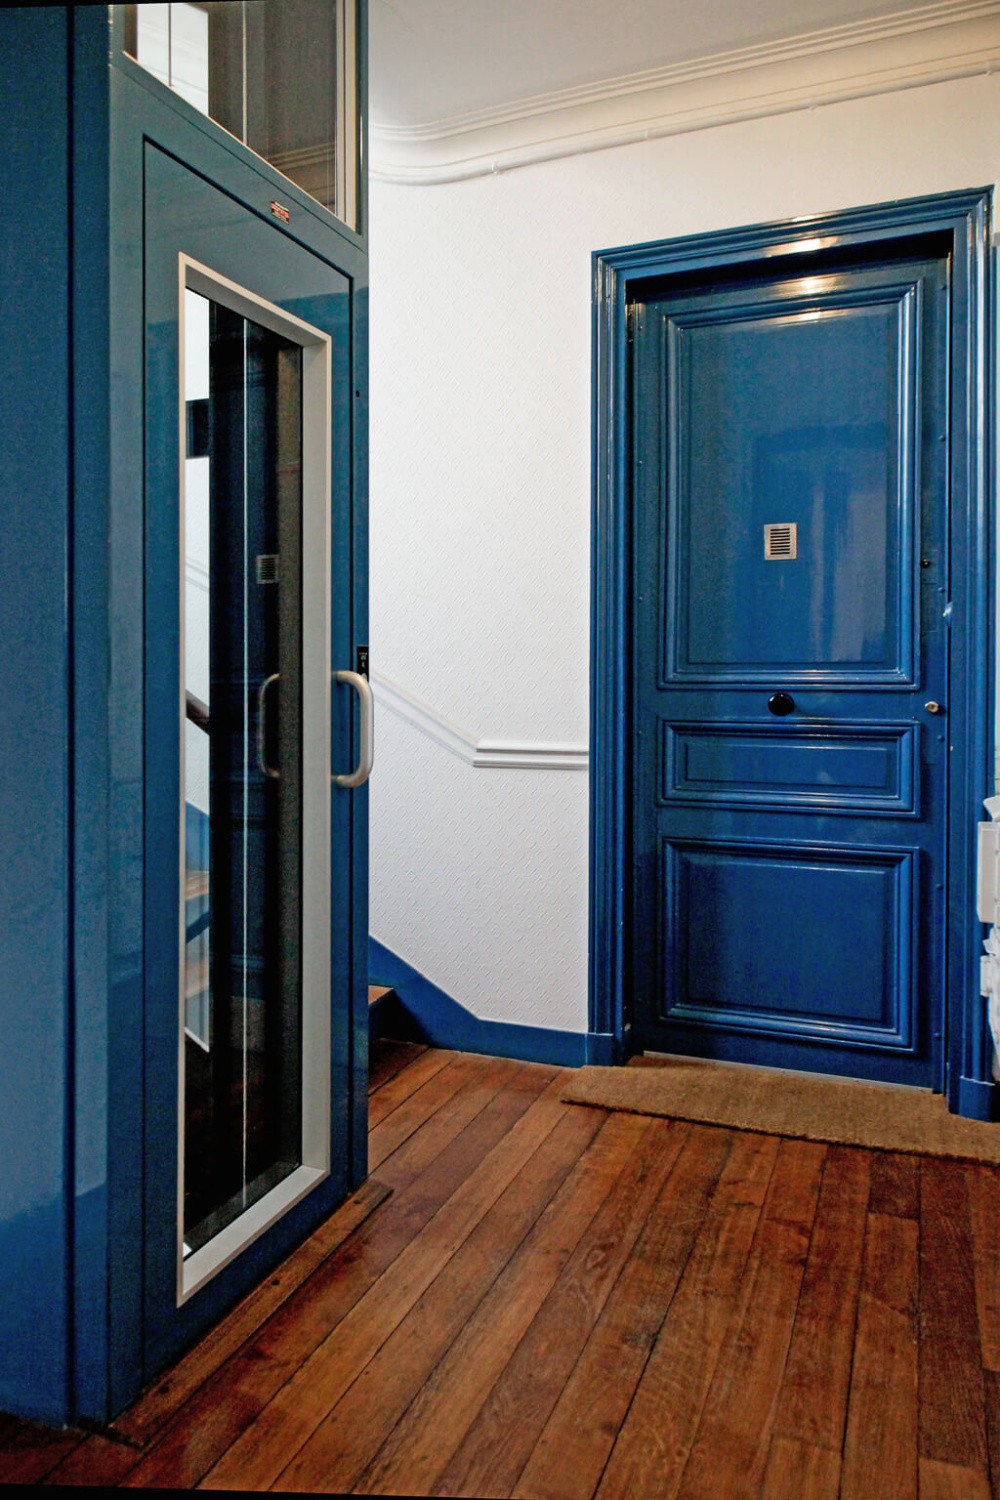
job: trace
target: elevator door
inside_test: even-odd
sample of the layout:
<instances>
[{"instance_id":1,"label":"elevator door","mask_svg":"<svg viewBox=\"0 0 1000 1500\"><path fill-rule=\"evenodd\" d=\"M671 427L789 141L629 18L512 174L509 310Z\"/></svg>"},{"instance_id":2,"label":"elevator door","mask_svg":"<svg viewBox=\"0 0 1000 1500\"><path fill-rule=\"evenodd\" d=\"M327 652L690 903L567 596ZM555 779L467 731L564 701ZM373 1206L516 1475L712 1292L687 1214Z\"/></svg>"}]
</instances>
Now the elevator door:
<instances>
[{"instance_id":1,"label":"elevator door","mask_svg":"<svg viewBox=\"0 0 1000 1500\"><path fill-rule=\"evenodd\" d=\"M354 542L350 282L340 271L149 145L146 156L146 825L145 1356L147 1377L183 1347L345 1197L358 1178L358 999L367 978L355 935L366 897L355 854L364 837L364 793L354 772L370 699L363 679L343 677L354 664L354 613L363 551Z\"/></svg>"}]
</instances>

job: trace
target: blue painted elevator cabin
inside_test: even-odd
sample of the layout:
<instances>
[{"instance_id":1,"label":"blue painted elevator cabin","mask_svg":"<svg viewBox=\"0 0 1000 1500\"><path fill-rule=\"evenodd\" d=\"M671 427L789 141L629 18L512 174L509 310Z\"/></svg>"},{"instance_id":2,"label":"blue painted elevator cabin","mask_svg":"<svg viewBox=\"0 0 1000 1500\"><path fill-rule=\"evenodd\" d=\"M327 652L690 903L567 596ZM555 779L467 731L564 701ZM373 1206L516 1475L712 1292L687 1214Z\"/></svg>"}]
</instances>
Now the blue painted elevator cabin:
<instances>
[{"instance_id":1,"label":"blue painted elevator cabin","mask_svg":"<svg viewBox=\"0 0 1000 1500\"><path fill-rule=\"evenodd\" d=\"M184 287L253 326L262 322L326 374L303 376L302 392L321 392L311 471L326 473L326 604L312 587L327 633L304 637L328 695L331 769L344 772L357 759L355 695L330 683L330 671L354 667L357 645L367 639L367 230L362 158L366 40L365 6L296 3L254 8L268 113L249 118L255 85L225 94L226 29L241 24L244 57L250 24L241 6L170 6L171 24L202 26L211 66L205 99L149 61L136 13L168 7L49 6L0 8L6 210L4 217L3 505L0 651L8 692L3 724L4 903L0 927L0 1078L0 1408L50 1423L109 1420L366 1175L367 798L364 789L329 792L329 968L328 1062L314 1078L301 1164L311 1184L195 1279L181 1263L178 1148L187 1039L179 1022L178 871L183 869L186 811L179 780L182 592L178 576L179 378ZM287 91L291 21L299 48L322 12L338 21L328 55L348 84L329 151L300 152L281 107L321 108L336 89ZM259 693L247 691L247 735ZM225 112L241 94L243 119Z\"/></svg>"}]
</instances>

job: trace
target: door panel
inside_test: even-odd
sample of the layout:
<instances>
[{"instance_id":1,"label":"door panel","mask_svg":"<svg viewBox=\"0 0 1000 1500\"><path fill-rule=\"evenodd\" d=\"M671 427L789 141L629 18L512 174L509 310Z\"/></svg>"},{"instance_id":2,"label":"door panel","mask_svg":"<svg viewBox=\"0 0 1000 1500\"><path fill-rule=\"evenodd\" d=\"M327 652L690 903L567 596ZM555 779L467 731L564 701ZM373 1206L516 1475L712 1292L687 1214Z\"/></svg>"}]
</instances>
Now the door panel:
<instances>
[{"instance_id":1,"label":"door panel","mask_svg":"<svg viewBox=\"0 0 1000 1500\"><path fill-rule=\"evenodd\" d=\"M946 547L948 265L922 258L782 278L758 263L728 283L655 287L635 306L632 406L634 523L633 572L634 813L633 868L635 1025L639 1046L925 1084L939 1081L942 983L939 924L943 918L945 769L942 723L923 704L947 699Z\"/></svg>"},{"instance_id":2,"label":"door panel","mask_svg":"<svg viewBox=\"0 0 1000 1500\"><path fill-rule=\"evenodd\" d=\"M760 680L780 668L783 681L911 681L915 648L912 602L913 496L913 285L878 287L879 301L847 297L834 277L830 286L801 299L791 288L745 306L733 295L721 309L673 308L665 316L668 415L675 542L666 555L675 562L667 597L664 680ZM796 557L788 561L765 558L763 527L784 522L797 526Z\"/></svg>"},{"instance_id":3,"label":"door panel","mask_svg":"<svg viewBox=\"0 0 1000 1500\"><path fill-rule=\"evenodd\" d=\"M725 1028L734 1025L769 1036L911 1050L914 1033L910 954L915 852L907 850L845 848L663 840L661 886L673 899L670 929L676 936L673 1019ZM817 940L817 915L836 911L838 925L852 934L846 950Z\"/></svg>"},{"instance_id":4,"label":"door panel","mask_svg":"<svg viewBox=\"0 0 1000 1500\"><path fill-rule=\"evenodd\" d=\"M920 725L883 723L844 725L816 720L806 726L793 723L778 733L768 724L661 723L664 768L658 805L689 801L758 808L811 807L823 812L916 817L919 797L917 770Z\"/></svg>"},{"instance_id":5,"label":"door panel","mask_svg":"<svg viewBox=\"0 0 1000 1500\"><path fill-rule=\"evenodd\" d=\"M330 773L353 763L350 705L332 698L331 670L352 664L350 638L355 559L352 542L350 281L339 271L150 145L145 166L146 448L146 1020L144 1308L146 1376L174 1356L345 1197L352 1184L351 930L355 904L366 896L353 882L352 795L331 788ZM191 374L201 341L201 386Z\"/></svg>"}]
</instances>

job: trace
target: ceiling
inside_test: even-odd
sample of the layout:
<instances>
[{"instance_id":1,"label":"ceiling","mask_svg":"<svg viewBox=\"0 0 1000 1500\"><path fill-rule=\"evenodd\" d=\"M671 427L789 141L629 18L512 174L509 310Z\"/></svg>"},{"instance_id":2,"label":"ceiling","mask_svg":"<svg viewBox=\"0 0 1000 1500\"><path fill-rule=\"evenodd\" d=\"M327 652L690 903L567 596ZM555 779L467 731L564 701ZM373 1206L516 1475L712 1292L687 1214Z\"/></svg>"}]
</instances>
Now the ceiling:
<instances>
[{"instance_id":1,"label":"ceiling","mask_svg":"<svg viewBox=\"0 0 1000 1500\"><path fill-rule=\"evenodd\" d=\"M875 18L930 13L943 17L953 8L953 0L873 0L660 0L370 0L370 116L376 125L410 127L565 89Z\"/></svg>"}]
</instances>

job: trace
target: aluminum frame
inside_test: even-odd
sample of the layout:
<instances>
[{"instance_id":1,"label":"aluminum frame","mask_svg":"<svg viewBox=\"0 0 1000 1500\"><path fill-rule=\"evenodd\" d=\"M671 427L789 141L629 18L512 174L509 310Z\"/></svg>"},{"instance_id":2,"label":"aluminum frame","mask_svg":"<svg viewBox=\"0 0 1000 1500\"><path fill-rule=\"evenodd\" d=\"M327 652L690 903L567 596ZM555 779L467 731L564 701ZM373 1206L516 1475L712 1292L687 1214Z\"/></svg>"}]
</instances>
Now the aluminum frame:
<instances>
[{"instance_id":1,"label":"aluminum frame","mask_svg":"<svg viewBox=\"0 0 1000 1500\"><path fill-rule=\"evenodd\" d=\"M184 1257L185 919L183 897L185 875L185 583L183 566L179 569L181 670L178 721L180 852L177 889L179 960L178 1035L177 1307L182 1305L331 1173L330 873L331 779L331 626L332 342L329 335L182 253L178 257L179 370L185 369L185 290L195 291L299 345L302 351L302 831L302 1164L196 1252ZM184 381L180 380L178 409L180 557L185 558L185 464L187 433Z\"/></svg>"}]
</instances>

